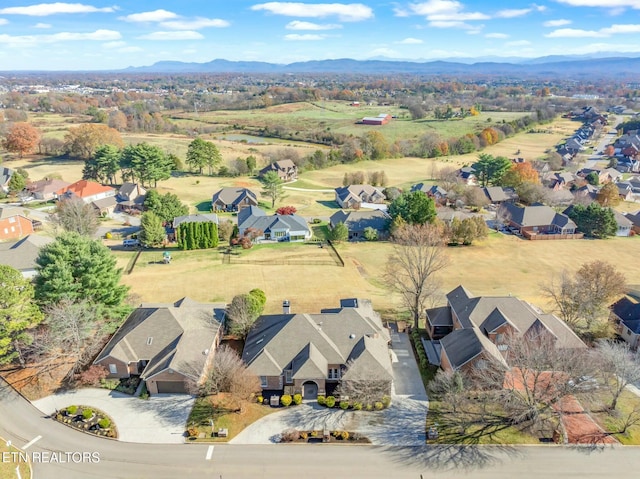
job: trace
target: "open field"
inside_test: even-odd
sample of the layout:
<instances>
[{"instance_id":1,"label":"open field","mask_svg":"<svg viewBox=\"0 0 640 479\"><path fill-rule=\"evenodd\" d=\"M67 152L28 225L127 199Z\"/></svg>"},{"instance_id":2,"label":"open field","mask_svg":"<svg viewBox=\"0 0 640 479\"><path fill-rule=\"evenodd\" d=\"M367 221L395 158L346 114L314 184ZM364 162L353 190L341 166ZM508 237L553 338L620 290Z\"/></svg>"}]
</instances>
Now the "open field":
<instances>
[{"instance_id":1,"label":"open field","mask_svg":"<svg viewBox=\"0 0 640 479\"><path fill-rule=\"evenodd\" d=\"M16 472L17 467L19 467L20 477L26 479L31 476L31 472L29 464L21 461L19 456L20 454L19 450L12 446L7 446L5 439L0 438L0 457L5 458L0 463L0 479L12 479L19 477Z\"/></svg>"}]
</instances>

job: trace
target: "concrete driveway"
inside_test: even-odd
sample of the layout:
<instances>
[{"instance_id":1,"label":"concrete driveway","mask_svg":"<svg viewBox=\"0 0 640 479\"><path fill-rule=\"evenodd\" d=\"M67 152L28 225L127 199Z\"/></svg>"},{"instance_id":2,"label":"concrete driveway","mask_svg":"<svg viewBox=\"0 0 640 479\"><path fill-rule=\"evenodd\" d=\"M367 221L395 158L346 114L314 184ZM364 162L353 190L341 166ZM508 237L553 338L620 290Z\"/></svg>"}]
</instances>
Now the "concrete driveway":
<instances>
[{"instance_id":1,"label":"concrete driveway","mask_svg":"<svg viewBox=\"0 0 640 479\"><path fill-rule=\"evenodd\" d=\"M71 405L81 405L93 407L101 410L110 416L115 423L119 433L119 441L139 443L158 443L163 444L182 443L187 419L195 399L188 395L158 394L145 400L125 394L105 389L89 388L78 389L78 390L61 392L32 402L34 406L47 415Z\"/></svg>"},{"instance_id":2,"label":"concrete driveway","mask_svg":"<svg viewBox=\"0 0 640 479\"><path fill-rule=\"evenodd\" d=\"M327 429L332 430L346 430L359 433L369 438L374 445L399 446L424 446L426 439L425 429L428 400L411 347L407 334L392 331L392 364L394 375L391 406L386 410L374 412L358 411L343 411L339 409L330 409L318 405L315 401L288 408L265 417L251 425L229 442L233 444L272 444L277 442L281 433L286 429L309 430Z\"/></svg>"}]
</instances>

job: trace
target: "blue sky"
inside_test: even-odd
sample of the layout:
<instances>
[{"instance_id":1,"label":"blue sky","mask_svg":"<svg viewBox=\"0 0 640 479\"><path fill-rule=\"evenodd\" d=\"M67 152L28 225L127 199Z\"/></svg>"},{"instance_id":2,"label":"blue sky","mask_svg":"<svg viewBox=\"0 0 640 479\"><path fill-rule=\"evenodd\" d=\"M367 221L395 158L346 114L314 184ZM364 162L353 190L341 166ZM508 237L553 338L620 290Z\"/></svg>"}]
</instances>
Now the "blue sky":
<instances>
[{"instance_id":1,"label":"blue sky","mask_svg":"<svg viewBox=\"0 0 640 479\"><path fill-rule=\"evenodd\" d=\"M79 3L2 0L0 4L0 70L95 70L147 65L163 60L205 62L217 58L285 63L328 58L379 58L422 60L463 57L510 56L535 57L558 54L582 54L598 52L640 52L640 0L545 0L534 3L520 0L468 0L388 1L366 0L350 2L267 2L236 0L131 1L96 0Z\"/></svg>"}]
</instances>

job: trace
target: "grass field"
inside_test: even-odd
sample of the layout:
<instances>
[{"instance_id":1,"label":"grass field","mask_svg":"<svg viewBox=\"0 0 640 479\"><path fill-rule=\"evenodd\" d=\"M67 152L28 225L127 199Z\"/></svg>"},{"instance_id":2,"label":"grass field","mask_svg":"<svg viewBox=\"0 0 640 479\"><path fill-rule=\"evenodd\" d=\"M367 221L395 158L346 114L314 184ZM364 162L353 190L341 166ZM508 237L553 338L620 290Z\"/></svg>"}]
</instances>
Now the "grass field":
<instances>
[{"instance_id":1,"label":"grass field","mask_svg":"<svg viewBox=\"0 0 640 479\"><path fill-rule=\"evenodd\" d=\"M0 461L0 479L13 479L17 478L16 468L19 467L20 473L20 477L27 479L31 476L30 464L20 461L19 452L14 446L7 446L5 439L0 438L0 457L8 459Z\"/></svg>"}]
</instances>

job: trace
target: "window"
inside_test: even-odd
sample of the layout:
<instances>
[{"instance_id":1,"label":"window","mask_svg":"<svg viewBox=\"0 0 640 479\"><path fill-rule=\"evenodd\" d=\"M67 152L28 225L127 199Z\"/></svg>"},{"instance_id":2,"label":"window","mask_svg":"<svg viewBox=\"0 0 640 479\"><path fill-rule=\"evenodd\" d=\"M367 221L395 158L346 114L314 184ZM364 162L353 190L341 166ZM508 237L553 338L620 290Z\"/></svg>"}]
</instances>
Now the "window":
<instances>
[{"instance_id":1,"label":"window","mask_svg":"<svg viewBox=\"0 0 640 479\"><path fill-rule=\"evenodd\" d=\"M291 383L292 381L292 370L286 370L285 373L285 382L287 383Z\"/></svg>"},{"instance_id":2,"label":"window","mask_svg":"<svg viewBox=\"0 0 640 479\"><path fill-rule=\"evenodd\" d=\"M495 340L496 338L496 343L502 343L504 338L504 335L502 334L497 334Z\"/></svg>"},{"instance_id":3,"label":"window","mask_svg":"<svg viewBox=\"0 0 640 479\"><path fill-rule=\"evenodd\" d=\"M112 363L110 364L109 365L109 370L110 374L117 374L117 365L113 363Z\"/></svg>"},{"instance_id":4,"label":"window","mask_svg":"<svg viewBox=\"0 0 640 479\"><path fill-rule=\"evenodd\" d=\"M335 380L340 379L340 372L339 368L329 368L328 371L328 379L333 379Z\"/></svg>"},{"instance_id":5,"label":"window","mask_svg":"<svg viewBox=\"0 0 640 479\"><path fill-rule=\"evenodd\" d=\"M16 222L16 218L14 217L10 217L9 219L9 223L14 223Z\"/></svg>"},{"instance_id":6,"label":"window","mask_svg":"<svg viewBox=\"0 0 640 479\"><path fill-rule=\"evenodd\" d=\"M483 359L479 359L476 364L476 368L481 370L486 369L487 365L486 361Z\"/></svg>"},{"instance_id":7,"label":"window","mask_svg":"<svg viewBox=\"0 0 640 479\"><path fill-rule=\"evenodd\" d=\"M8 228L4 228L4 233L7 234L8 234Z\"/></svg>"},{"instance_id":8,"label":"window","mask_svg":"<svg viewBox=\"0 0 640 479\"><path fill-rule=\"evenodd\" d=\"M272 235L276 238L281 238L286 236L286 232L284 231L277 231Z\"/></svg>"},{"instance_id":9,"label":"window","mask_svg":"<svg viewBox=\"0 0 640 479\"><path fill-rule=\"evenodd\" d=\"M260 376L261 387L264 388L268 387L268 385L267 376Z\"/></svg>"}]
</instances>

